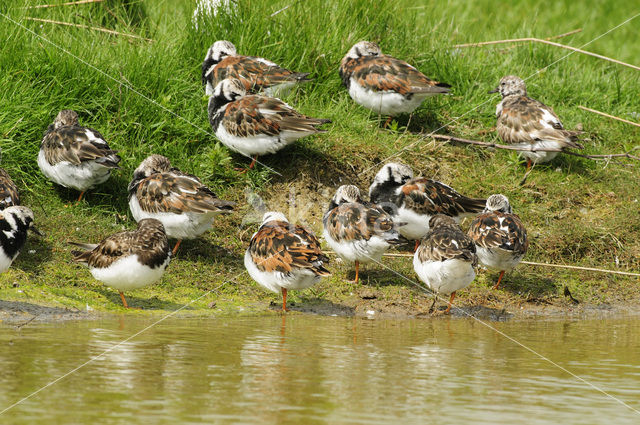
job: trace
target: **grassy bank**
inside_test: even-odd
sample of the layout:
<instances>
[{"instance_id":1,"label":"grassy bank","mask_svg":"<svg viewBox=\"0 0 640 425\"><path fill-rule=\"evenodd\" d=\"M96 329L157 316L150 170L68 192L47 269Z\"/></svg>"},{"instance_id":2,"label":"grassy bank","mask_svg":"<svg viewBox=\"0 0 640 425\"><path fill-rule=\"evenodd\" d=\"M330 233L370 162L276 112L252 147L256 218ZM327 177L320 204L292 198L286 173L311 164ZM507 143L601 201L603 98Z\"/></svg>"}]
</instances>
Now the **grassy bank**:
<instances>
[{"instance_id":1,"label":"grassy bank","mask_svg":"<svg viewBox=\"0 0 640 425\"><path fill-rule=\"evenodd\" d=\"M94 281L87 270L71 263L67 241L98 241L110 233L135 226L127 207L126 188L135 167L150 153L166 154L178 168L201 176L221 198L238 201L238 212L218 220L213 231L196 240L185 242L160 284L128 294L134 306L171 311L210 291L189 307L198 311L261 311L279 296L266 293L245 274L241 256L256 226L258 200L321 233L321 215L336 186L351 182L365 190L383 160L391 156L412 166L417 173L444 181L464 193L478 197L500 192L507 195L527 226L532 240L527 260L640 271L640 206L637 186L639 165L604 164L566 155L535 169L524 186L519 185L525 169L516 154L422 141L419 135L433 130L479 140L496 141L494 110L499 98L486 94L503 75L514 74L526 78L548 65L552 66L527 81L530 95L554 107L568 129L581 124L586 131L585 152L594 154L626 151L639 143L640 130L577 109L582 105L638 121L640 72L596 59L549 46L532 44L464 49L451 48L458 43L533 36L543 38L582 28L581 32L558 41L580 47L639 11L615 1L512 2L497 8L493 1L404 2L333 1L241 1L234 16L223 13L200 24L198 32L191 27L192 2L147 1L126 5L116 0L92 5L23 9L38 2L18 0L0 5L0 12L18 23L0 16L0 126L1 166L7 169L21 189L24 204L32 207L45 238L32 237L13 267L0 277L0 299L49 303L82 309L121 310L117 293ZM293 69L312 72L315 79L285 100L308 115L333 119L327 133L304 140L262 161L278 173L261 166L243 176L232 170L249 162L220 145L210 133L199 70L207 47L218 38L231 40L241 53L264 56ZM403 116L389 130L380 128L380 119L352 102L336 74L339 62L351 45L362 39L377 41L385 52L406 59L428 75L453 85L453 95L427 101L409 121ZM459 293L459 304L494 307L547 304L570 306L562 294L566 285L577 299L590 303L630 303L640 299L636 278L523 266L507 276L500 292L487 289L497 274L484 272L469 289ZM58 111L66 107L79 111L81 123L99 130L122 157L122 170L76 205L77 193L51 184L40 173L35 162L43 132ZM333 276L311 289L292 296L295 303L350 310L406 308L417 313L428 307L427 296L400 275L416 280L409 260L391 257L383 261L392 271L375 265L365 269L360 289L344 281L351 269L336 260L331 266ZM637 19L589 44L584 49L636 64L640 53ZM150 42L83 29L26 20L26 16L102 27L155 40Z\"/></svg>"}]
</instances>

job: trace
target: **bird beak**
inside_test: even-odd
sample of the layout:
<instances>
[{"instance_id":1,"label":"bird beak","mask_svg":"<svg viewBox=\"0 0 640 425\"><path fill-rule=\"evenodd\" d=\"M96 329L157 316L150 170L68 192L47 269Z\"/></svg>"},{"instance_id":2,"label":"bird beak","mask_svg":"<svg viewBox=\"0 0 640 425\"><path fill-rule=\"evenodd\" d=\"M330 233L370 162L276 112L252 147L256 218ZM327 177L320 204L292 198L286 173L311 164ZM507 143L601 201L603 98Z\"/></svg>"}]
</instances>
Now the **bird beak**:
<instances>
[{"instance_id":1,"label":"bird beak","mask_svg":"<svg viewBox=\"0 0 640 425\"><path fill-rule=\"evenodd\" d=\"M487 92L489 94L497 93L499 90L499 89L497 86L496 88Z\"/></svg>"},{"instance_id":2,"label":"bird beak","mask_svg":"<svg viewBox=\"0 0 640 425\"><path fill-rule=\"evenodd\" d=\"M39 231L35 226L31 225L29 228L30 231L41 237L42 237L45 235Z\"/></svg>"}]
</instances>

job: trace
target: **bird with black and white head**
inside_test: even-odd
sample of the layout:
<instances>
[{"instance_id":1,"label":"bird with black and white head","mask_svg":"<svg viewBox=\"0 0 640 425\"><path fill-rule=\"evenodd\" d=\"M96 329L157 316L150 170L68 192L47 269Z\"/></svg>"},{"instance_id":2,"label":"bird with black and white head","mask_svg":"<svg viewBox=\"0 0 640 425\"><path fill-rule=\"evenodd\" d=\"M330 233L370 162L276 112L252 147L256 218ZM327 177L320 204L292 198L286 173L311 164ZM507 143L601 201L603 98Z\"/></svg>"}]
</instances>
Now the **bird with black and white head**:
<instances>
[{"instance_id":1,"label":"bird with black and white head","mask_svg":"<svg viewBox=\"0 0 640 425\"><path fill-rule=\"evenodd\" d=\"M260 95L246 95L246 89L238 79L224 79L214 88L214 93L209 100L208 110L210 123L218 139L227 147L248 157L254 157L248 169L254 168L258 156L275 153L286 146L303 137L325 132L320 126L332 120L312 118L298 112L279 99Z\"/></svg>"},{"instance_id":2,"label":"bird with black and white head","mask_svg":"<svg viewBox=\"0 0 640 425\"><path fill-rule=\"evenodd\" d=\"M310 80L308 77L309 73L296 72L282 67L271 61L260 57L238 55L235 47L231 42L224 40L218 40L208 50L202 66L202 80L207 95L212 96L218 83L227 78L234 78L239 80L243 85L248 93L261 93L267 96L277 97L286 95L296 85Z\"/></svg>"},{"instance_id":3,"label":"bird with black and white head","mask_svg":"<svg viewBox=\"0 0 640 425\"><path fill-rule=\"evenodd\" d=\"M410 240L416 240L415 248L430 229L430 218L437 214L443 214L451 217L457 222L467 216L472 216L482 211L485 204L485 199L470 198L459 193L448 185L435 180L419 177L414 179L411 169L404 164L388 163L383 166L374 179L369 190L372 202L381 204L394 218L395 222L402 223L398 229L401 235Z\"/></svg>"},{"instance_id":4,"label":"bird with black and white head","mask_svg":"<svg viewBox=\"0 0 640 425\"><path fill-rule=\"evenodd\" d=\"M30 209L24 206L11 206L0 211L0 273L5 272L11 265L16 258L26 242L28 230L40 235L33 225L34 215Z\"/></svg>"}]
</instances>

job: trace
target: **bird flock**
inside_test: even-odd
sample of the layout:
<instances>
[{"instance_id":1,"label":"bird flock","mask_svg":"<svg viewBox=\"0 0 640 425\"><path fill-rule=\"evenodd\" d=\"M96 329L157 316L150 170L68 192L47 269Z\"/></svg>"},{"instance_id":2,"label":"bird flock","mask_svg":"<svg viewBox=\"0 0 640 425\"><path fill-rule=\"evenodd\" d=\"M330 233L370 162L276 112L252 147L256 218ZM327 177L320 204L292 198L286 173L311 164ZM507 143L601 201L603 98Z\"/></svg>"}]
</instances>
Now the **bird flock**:
<instances>
[{"instance_id":1,"label":"bird flock","mask_svg":"<svg viewBox=\"0 0 640 425\"><path fill-rule=\"evenodd\" d=\"M385 252L396 245L413 244L413 266L418 278L435 293L432 312L439 294L451 295L445 313L449 313L456 293L473 282L479 264L499 272L496 289L505 273L517 266L528 250L527 230L505 196L496 193L482 199L466 196L440 181L416 176L408 165L391 162L383 165L370 184L367 201L355 185L339 186L323 216L323 239L336 255L355 266L355 284L359 281L361 264L378 263ZM119 291L124 307L129 307L122 291L144 287L160 279L184 239L195 239L213 227L215 216L234 212L236 203L220 199L196 176L187 174L172 166L169 158L151 153L135 170L127 190L130 210L138 229L116 233L97 243L73 243L73 261L87 265L94 278ZM239 55L233 43L221 39L208 48L202 67L202 83L208 97L208 120L217 138L229 149L252 159L245 171L256 166L258 156L272 154L303 137L325 132L330 120L306 116L278 98L303 83L312 83L308 73L288 70L265 58ZM272 211L265 213L261 225L251 239L243 260L250 277L268 290L282 293L282 310L286 310L287 291L308 288L330 274L329 259L313 231L289 221L281 212ZM362 41L355 44L343 58L337 71L352 100L379 115L391 117L412 112L429 97L451 93L451 85L430 79L407 62L382 53L377 43ZM37 161L42 174L54 183L79 191L78 202L86 191L106 181L122 160L98 131L80 125L76 111L61 110L43 136ZM494 91L503 97L496 110L498 136L506 143L514 146L531 164L549 161L565 148L581 148L577 132L565 130L553 109L529 97L523 80L515 76L505 76ZM25 243L28 229L35 232L33 211L20 204L17 188L7 173L0 169L0 273L8 269ZM473 219L466 233L458 224L465 216ZM172 250L168 239L176 240Z\"/></svg>"}]
</instances>

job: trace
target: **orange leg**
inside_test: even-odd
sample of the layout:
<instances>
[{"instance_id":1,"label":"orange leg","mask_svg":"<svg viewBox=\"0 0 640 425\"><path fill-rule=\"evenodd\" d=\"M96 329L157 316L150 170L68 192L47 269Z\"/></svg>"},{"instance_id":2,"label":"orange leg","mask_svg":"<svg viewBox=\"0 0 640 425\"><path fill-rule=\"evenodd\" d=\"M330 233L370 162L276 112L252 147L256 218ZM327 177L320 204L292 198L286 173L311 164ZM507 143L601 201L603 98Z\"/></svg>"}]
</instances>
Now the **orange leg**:
<instances>
[{"instance_id":1,"label":"orange leg","mask_svg":"<svg viewBox=\"0 0 640 425\"><path fill-rule=\"evenodd\" d=\"M172 254L175 256L182 241L182 239L179 239L176 243L172 251Z\"/></svg>"},{"instance_id":2,"label":"orange leg","mask_svg":"<svg viewBox=\"0 0 640 425\"><path fill-rule=\"evenodd\" d=\"M498 289L498 288L505 273L504 269L503 271L500 272L498 281L497 282L493 287L493 289Z\"/></svg>"},{"instance_id":3,"label":"orange leg","mask_svg":"<svg viewBox=\"0 0 640 425\"><path fill-rule=\"evenodd\" d=\"M282 310L283 312L287 312L288 310L286 307L287 293L287 289L285 288L281 288L282 294Z\"/></svg>"},{"instance_id":4,"label":"orange leg","mask_svg":"<svg viewBox=\"0 0 640 425\"><path fill-rule=\"evenodd\" d=\"M447 309L444 312L444 314L449 314L452 307L452 303L455 297L456 293L456 291L455 291L451 293L450 298Z\"/></svg>"},{"instance_id":5,"label":"orange leg","mask_svg":"<svg viewBox=\"0 0 640 425\"><path fill-rule=\"evenodd\" d=\"M529 158L527 158L527 165L526 172L528 173L530 171L532 164L532 160Z\"/></svg>"},{"instance_id":6,"label":"orange leg","mask_svg":"<svg viewBox=\"0 0 640 425\"><path fill-rule=\"evenodd\" d=\"M122 291L119 291L119 294L123 303L124 307L128 309L129 307Z\"/></svg>"},{"instance_id":7,"label":"orange leg","mask_svg":"<svg viewBox=\"0 0 640 425\"><path fill-rule=\"evenodd\" d=\"M86 191L82 191L79 196L77 202L80 202L82 199L85 192Z\"/></svg>"},{"instance_id":8,"label":"orange leg","mask_svg":"<svg viewBox=\"0 0 640 425\"><path fill-rule=\"evenodd\" d=\"M255 155L253 158L253 159L249 166L249 169L253 169L257 161L258 155Z\"/></svg>"},{"instance_id":9,"label":"orange leg","mask_svg":"<svg viewBox=\"0 0 640 425\"><path fill-rule=\"evenodd\" d=\"M416 240L415 243L414 249L414 253L415 253L420 245L420 240Z\"/></svg>"},{"instance_id":10,"label":"orange leg","mask_svg":"<svg viewBox=\"0 0 640 425\"><path fill-rule=\"evenodd\" d=\"M389 116L383 125L383 128L387 128L389 124L390 124L392 120L392 116Z\"/></svg>"},{"instance_id":11,"label":"orange leg","mask_svg":"<svg viewBox=\"0 0 640 425\"><path fill-rule=\"evenodd\" d=\"M355 263L355 277L352 283L358 284L359 280L359 261L356 260Z\"/></svg>"}]
</instances>

